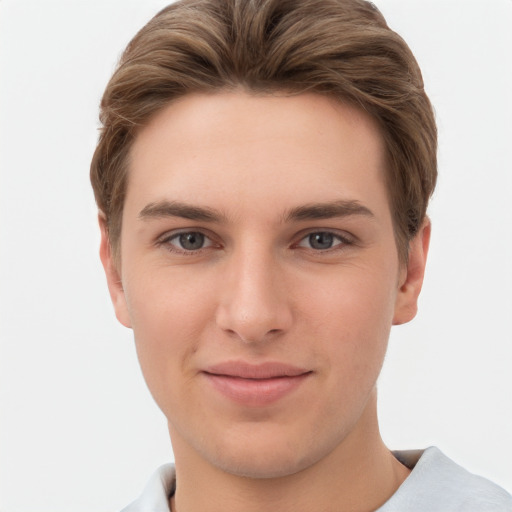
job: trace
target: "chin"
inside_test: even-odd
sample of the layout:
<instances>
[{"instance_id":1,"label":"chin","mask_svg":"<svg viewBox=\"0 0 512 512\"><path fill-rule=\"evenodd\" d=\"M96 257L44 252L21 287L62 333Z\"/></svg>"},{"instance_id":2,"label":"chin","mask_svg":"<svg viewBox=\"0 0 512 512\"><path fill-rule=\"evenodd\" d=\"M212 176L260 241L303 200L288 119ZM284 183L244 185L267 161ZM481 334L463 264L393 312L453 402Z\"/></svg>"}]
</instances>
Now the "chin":
<instances>
[{"instance_id":1,"label":"chin","mask_svg":"<svg viewBox=\"0 0 512 512\"><path fill-rule=\"evenodd\" d=\"M285 458L285 454L279 453L274 450L272 455L266 454L261 454L242 457L238 454L235 458L231 459L227 457L215 461L215 465L220 469L230 474L240 477L255 479L273 479L286 477L300 472L306 469L314 463L306 460L296 460L292 457Z\"/></svg>"},{"instance_id":2,"label":"chin","mask_svg":"<svg viewBox=\"0 0 512 512\"><path fill-rule=\"evenodd\" d=\"M270 479L287 477L301 472L316 464L330 453L334 447L330 445L324 445L320 444L316 446L304 438L298 439L294 443L290 438L275 436L271 440L249 439L242 443L232 443L226 444L210 458L210 463L223 471L236 476L255 479Z\"/></svg>"}]
</instances>

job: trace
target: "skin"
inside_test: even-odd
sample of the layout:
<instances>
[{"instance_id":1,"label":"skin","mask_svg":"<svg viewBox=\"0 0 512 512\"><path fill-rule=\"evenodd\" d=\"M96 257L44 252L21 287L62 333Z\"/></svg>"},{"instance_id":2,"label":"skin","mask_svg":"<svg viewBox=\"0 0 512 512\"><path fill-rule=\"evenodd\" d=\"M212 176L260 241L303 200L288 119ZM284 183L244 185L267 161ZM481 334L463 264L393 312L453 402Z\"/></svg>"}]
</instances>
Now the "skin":
<instances>
[{"instance_id":1,"label":"skin","mask_svg":"<svg viewBox=\"0 0 512 512\"><path fill-rule=\"evenodd\" d=\"M427 220L411 243L408 263L399 262L385 182L384 146L377 126L364 112L315 94L256 96L240 91L204 95L189 95L165 108L140 132L132 149L120 244L121 264L116 266L101 214L102 239L100 252L117 317L122 324L133 329L141 368L154 398L167 418L175 457L178 487L171 505L181 512L210 511L307 511L374 511L394 493L409 473L384 446L379 433L376 409L376 383L384 358L391 326L413 319L424 273L430 230ZM218 391L205 372L212 365L234 361L257 365L271 361L301 367L307 374L288 394L267 404L237 401ZM184 232L195 244L183 248Z\"/></svg>"}]
</instances>

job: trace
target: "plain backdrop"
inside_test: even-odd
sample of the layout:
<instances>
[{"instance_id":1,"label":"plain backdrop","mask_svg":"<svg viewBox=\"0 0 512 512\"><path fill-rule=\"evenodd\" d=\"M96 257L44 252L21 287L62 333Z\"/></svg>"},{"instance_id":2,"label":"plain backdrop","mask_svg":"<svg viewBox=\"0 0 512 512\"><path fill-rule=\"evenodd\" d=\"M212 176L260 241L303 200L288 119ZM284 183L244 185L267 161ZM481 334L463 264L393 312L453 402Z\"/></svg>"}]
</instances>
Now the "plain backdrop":
<instances>
[{"instance_id":1,"label":"plain backdrop","mask_svg":"<svg viewBox=\"0 0 512 512\"><path fill-rule=\"evenodd\" d=\"M0 0L0 512L66 512L117 511L137 496L152 470L173 458L164 419L146 390L135 356L131 332L116 323L97 254L99 238L88 171L97 136L97 113L101 94L121 52L133 34L165 4L165 0ZM394 329L380 385L381 425L384 439L392 449L420 448L435 444L462 465L512 490L512 159L511 100L512 0L481 0L381 0L376 2L390 23L409 43L423 70L427 90L436 109L440 136L439 183L430 211L434 229L429 264L418 316L411 324Z\"/></svg>"}]
</instances>

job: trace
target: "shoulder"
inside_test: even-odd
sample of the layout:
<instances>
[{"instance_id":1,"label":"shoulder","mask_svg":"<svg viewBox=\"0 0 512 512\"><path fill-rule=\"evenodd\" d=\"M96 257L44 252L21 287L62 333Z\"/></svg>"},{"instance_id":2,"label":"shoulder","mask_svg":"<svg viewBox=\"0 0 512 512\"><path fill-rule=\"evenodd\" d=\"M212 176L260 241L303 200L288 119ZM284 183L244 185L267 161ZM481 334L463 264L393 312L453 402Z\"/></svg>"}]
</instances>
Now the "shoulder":
<instances>
[{"instance_id":1,"label":"shoulder","mask_svg":"<svg viewBox=\"0 0 512 512\"><path fill-rule=\"evenodd\" d=\"M378 512L397 512L401 510L415 510L415 512L512 512L512 496L503 489L486 479L470 473L447 457L438 448L432 447L427 449L418 457L418 452L396 452L396 457L407 465L411 459L417 459L412 461L413 469L409 476L395 494Z\"/></svg>"}]
</instances>

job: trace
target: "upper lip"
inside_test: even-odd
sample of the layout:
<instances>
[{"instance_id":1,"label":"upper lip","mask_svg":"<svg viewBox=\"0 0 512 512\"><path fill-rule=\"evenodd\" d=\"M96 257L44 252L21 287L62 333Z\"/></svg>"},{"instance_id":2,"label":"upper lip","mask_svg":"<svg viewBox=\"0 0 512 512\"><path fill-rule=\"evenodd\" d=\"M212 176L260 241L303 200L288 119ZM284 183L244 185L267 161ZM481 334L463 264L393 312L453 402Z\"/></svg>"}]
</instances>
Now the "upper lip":
<instances>
[{"instance_id":1,"label":"upper lip","mask_svg":"<svg viewBox=\"0 0 512 512\"><path fill-rule=\"evenodd\" d=\"M204 369L205 373L214 375L250 379L266 379L282 377L293 377L305 374L310 373L310 370L284 363L278 362L266 362L258 364L253 364L242 361L228 361L210 366Z\"/></svg>"}]
</instances>

